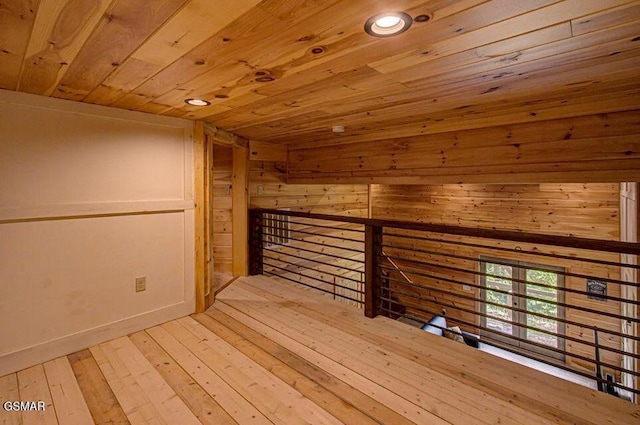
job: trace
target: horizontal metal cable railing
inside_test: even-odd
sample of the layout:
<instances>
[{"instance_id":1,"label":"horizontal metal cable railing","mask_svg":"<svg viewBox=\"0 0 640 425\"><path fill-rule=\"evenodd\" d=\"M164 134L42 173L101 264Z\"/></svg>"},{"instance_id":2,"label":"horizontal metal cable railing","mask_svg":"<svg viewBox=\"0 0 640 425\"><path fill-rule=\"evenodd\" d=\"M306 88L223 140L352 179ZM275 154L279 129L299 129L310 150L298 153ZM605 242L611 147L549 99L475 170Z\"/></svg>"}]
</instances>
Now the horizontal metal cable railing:
<instances>
[{"instance_id":1,"label":"horizontal metal cable railing","mask_svg":"<svg viewBox=\"0 0 640 425\"><path fill-rule=\"evenodd\" d=\"M286 210L263 214L258 217L251 216L253 237L251 245L252 258L260 258L259 265L252 261L250 267L255 274L260 273L285 280L329 294L335 298L355 305L361 308L364 304L364 226L331 220L322 220L301 218L293 219Z\"/></svg>"},{"instance_id":2,"label":"horizontal metal cable railing","mask_svg":"<svg viewBox=\"0 0 640 425\"><path fill-rule=\"evenodd\" d=\"M480 344L524 356L593 380L601 391L633 398L639 393L640 310L637 257L640 252L640 244L508 231L312 214L277 210L250 210L251 268L253 274L262 273L302 284L362 306L366 316L384 315L395 319L404 317L425 323L437 316L444 316L448 325L442 329L444 334L451 334L453 325ZM277 235L283 236L283 227L287 227L286 238L275 241Z\"/></svg>"}]
</instances>

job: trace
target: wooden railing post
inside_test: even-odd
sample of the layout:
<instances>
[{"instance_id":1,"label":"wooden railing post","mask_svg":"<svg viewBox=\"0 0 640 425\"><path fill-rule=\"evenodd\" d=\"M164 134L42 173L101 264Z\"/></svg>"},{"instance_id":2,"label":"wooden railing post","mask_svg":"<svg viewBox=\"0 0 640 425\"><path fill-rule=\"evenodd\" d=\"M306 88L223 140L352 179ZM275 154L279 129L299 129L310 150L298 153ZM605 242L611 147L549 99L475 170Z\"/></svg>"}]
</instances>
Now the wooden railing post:
<instances>
[{"instance_id":1,"label":"wooden railing post","mask_svg":"<svg viewBox=\"0 0 640 425\"><path fill-rule=\"evenodd\" d=\"M380 314L380 302L381 288L380 271L378 266L378 262L382 252L382 227L368 224L365 227L365 316L372 318Z\"/></svg>"},{"instance_id":2,"label":"wooden railing post","mask_svg":"<svg viewBox=\"0 0 640 425\"><path fill-rule=\"evenodd\" d=\"M249 246L249 275L259 275L263 273L263 240L262 235L263 231L262 220L263 215L262 212L254 210L249 210L248 228Z\"/></svg>"}]
</instances>

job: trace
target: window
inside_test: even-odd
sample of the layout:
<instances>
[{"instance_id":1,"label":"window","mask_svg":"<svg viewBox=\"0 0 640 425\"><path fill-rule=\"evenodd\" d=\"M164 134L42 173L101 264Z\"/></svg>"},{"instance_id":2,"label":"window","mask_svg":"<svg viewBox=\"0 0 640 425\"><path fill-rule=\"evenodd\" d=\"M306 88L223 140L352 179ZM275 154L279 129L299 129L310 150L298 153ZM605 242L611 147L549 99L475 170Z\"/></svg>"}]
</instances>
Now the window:
<instances>
[{"instance_id":1,"label":"window","mask_svg":"<svg viewBox=\"0 0 640 425\"><path fill-rule=\"evenodd\" d=\"M548 357L564 360L564 355L529 343L533 342L558 349L564 350L564 339L553 334L564 335L564 324L557 319L564 317L564 309L556 303L563 303L564 293L561 289L564 283L563 269L557 267L498 259L481 258L481 272L487 275L481 276L482 296L482 326L497 332L481 331L482 336L495 341L504 342L521 349L536 352Z\"/></svg>"},{"instance_id":2,"label":"window","mask_svg":"<svg viewBox=\"0 0 640 425\"><path fill-rule=\"evenodd\" d=\"M265 213L263 220L264 232L265 236L264 243L265 248L275 247L276 248L283 245L288 245L290 238L290 221L288 215L274 214Z\"/></svg>"}]
</instances>

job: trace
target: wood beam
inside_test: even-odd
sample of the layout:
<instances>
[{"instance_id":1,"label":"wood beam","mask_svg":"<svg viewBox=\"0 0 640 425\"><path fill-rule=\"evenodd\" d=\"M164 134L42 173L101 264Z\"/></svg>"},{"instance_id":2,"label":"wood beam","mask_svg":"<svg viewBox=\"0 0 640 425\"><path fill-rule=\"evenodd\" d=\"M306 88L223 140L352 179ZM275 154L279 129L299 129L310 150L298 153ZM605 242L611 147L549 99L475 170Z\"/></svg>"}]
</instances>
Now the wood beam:
<instances>
[{"instance_id":1,"label":"wood beam","mask_svg":"<svg viewBox=\"0 0 640 425\"><path fill-rule=\"evenodd\" d=\"M640 109L616 113L591 115L573 118L549 120L538 123L499 125L480 129L348 143L336 146L320 146L301 149L293 145L289 146L288 184L301 184L377 183L386 184L481 183L603 182L640 181L640 146L637 139L640 134Z\"/></svg>"},{"instance_id":2,"label":"wood beam","mask_svg":"<svg viewBox=\"0 0 640 425\"><path fill-rule=\"evenodd\" d=\"M248 273L248 207L249 203L248 198L249 164L249 147L233 145L232 202L233 229L232 236L232 256L233 272L234 276L246 276Z\"/></svg>"},{"instance_id":3,"label":"wood beam","mask_svg":"<svg viewBox=\"0 0 640 425\"><path fill-rule=\"evenodd\" d=\"M287 145L283 144L250 140L249 145L249 156L250 160L255 161L287 162L288 149Z\"/></svg>"},{"instance_id":4,"label":"wood beam","mask_svg":"<svg viewBox=\"0 0 640 425\"><path fill-rule=\"evenodd\" d=\"M207 157L209 150L207 147L207 139L202 122L196 122L194 132L194 170L195 192L195 274L196 296L196 312L203 312L209 307L212 300L210 286L210 274L208 270L209 236L209 228L210 224L209 220L208 183L208 176Z\"/></svg>"},{"instance_id":5,"label":"wood beam","mask_svg":"<svg viewBox=\"0 0 640 425\"><path fill-rule=\"evenodd\" d=\"M226 145L247 148L249 143L247 139L243 138L232 133L219 128L213 125L208 123L202 122L204 133L214 141L214 142Z\"/></svg>"}]
</instances>

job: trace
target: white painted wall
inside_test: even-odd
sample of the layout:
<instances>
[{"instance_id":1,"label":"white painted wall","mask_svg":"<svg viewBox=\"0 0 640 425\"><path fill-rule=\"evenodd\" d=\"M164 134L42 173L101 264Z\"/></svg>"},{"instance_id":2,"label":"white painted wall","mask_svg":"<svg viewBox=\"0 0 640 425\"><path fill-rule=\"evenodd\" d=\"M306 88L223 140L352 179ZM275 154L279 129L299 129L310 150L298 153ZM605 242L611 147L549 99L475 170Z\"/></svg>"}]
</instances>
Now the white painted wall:
<instances>
[{"instance_id":1,"label":"white painted wall","mask_svg":"<svg viewBox=\"0 0 640 425\"><path fill-rule=\"evenodd\" d=\"M177 317L192 313L194 309L194 228L192 122L0 90L0 375ZM147 276L147 291L135 293L135 278L139 276Z\"/></svg>"}]
</instances>

